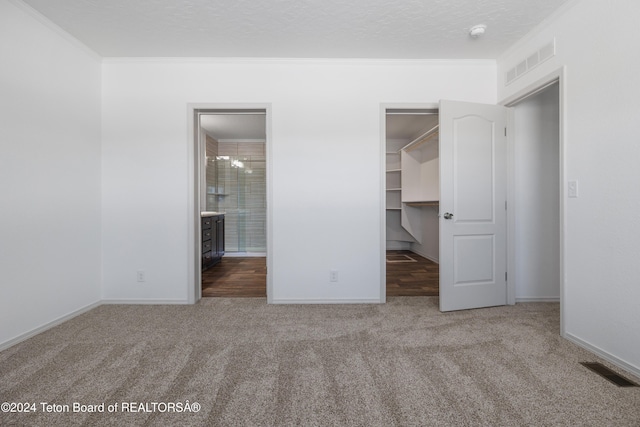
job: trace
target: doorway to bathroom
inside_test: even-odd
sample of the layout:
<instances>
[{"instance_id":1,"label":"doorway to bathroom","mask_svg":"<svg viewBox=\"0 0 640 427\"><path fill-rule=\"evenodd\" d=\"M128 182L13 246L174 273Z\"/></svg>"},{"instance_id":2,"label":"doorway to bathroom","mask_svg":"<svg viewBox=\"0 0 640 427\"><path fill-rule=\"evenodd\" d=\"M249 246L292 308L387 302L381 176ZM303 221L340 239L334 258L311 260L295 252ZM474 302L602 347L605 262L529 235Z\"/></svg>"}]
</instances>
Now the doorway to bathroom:
<instances>
[{"instance_id":1,"label":"doorway to bathroom","mask_svg":"<svg viewBox=\"0 0 640 427\"><path fill-rule=\"evenodd\" d=\"M266 297L267 215L267 132L266 109L225 109L200 111L198 119L201 171L200 175L201 245L201 297Z\"/></svg>"}]
</instances>

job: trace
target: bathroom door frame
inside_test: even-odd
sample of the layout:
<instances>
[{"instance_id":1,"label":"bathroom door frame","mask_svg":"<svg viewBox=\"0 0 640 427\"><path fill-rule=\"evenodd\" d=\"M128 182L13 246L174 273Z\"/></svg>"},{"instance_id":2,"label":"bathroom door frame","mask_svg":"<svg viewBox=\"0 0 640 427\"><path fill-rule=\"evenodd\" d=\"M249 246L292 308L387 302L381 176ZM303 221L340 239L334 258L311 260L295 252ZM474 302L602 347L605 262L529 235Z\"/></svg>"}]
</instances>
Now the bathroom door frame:
<instances>
[{"instance_id":1,"label":"bathroom door frame","mask_svg":"<svg viewBox=\"0 0 640 427\"><path fill-rule=\"evenodd\" d=\"M265 113L266 191L266 254L267 274L266 281L267 303L272 303L273 295L272 270L272 250L273 246L272 219L272 198L273 194L272 187L271 103L188 103L187 107L188 143L188 222L187 263L189 267L187 273L187 300L188 304L194 304L202 298L201 279L201 234L200 213L202 209L202 177L204 165L201 161L205 152L201 141L198 118L200 114L210 114L218 112L233 112L244 113L258 110Z\"/></svg>"}]
</instances>

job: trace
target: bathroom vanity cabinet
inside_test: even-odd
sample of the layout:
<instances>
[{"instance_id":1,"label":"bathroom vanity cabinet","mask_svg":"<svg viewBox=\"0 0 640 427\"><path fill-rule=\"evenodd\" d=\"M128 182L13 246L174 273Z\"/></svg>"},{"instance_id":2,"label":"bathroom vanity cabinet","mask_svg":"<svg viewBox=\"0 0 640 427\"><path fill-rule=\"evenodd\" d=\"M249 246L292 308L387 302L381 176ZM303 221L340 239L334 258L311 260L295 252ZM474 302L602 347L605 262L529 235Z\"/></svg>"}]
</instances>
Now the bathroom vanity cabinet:
<instances>
[{"instance_id":1,"label":"bathroom vanity cabinet","mask_svg":"<svg viewBox=\"0 0 640 427\"><path fill-rule=\"evenodd\" d=\"M201 249L202 257L202 269L203 271L217 264L223 257L225 250L224 227L224 214L212 212L203 212L201 219L202 245Z\"/></svg>"}]
</instances>

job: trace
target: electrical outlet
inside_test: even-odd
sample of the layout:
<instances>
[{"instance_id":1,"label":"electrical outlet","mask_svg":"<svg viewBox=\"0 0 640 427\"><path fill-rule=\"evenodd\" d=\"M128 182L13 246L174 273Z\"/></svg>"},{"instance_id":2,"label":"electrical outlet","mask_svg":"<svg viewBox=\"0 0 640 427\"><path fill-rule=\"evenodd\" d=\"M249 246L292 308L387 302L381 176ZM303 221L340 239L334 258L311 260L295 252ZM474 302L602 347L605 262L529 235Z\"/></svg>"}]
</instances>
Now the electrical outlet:
<instances>
[{"instance_id":1,"label":"electrical outlet","mask_svg":"<svg viewBox=\"0 0 640 427\"><path fill-rule=\"evenodd\" d=\"M329 278L330 282L338 282L338 271L336 270L330 270L330 273Z\"/></svg>"},{"instance_id":2,"label":"electrical outlet","mask_svg":"<svg viewBox=\"0 0 640 427\"><path fill-rule=\"evenodd\" d=\"M137 273L137 281L140 282L144 282L146 281L145 272L144 270L138 270Z\"/></svg>"}]
</instances>

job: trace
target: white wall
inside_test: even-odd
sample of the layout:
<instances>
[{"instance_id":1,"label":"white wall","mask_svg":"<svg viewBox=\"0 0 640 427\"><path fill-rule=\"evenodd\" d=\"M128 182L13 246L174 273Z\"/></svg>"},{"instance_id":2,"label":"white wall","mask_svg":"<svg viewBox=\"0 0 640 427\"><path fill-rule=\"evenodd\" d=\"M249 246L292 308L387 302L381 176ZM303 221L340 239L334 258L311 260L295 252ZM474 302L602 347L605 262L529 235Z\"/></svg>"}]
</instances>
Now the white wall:
<instances>
[{"instance_id":1,"label":"white wall","mask_svg":"<svg viewBox=\"0 0 640 427\"><path fill-rule=\"evenodd\" d=\"M515 271L510 273L515 281L515 295L517 301L532 300L559 300L560 294L559 180L559 101L558 83L536 95L525 100L514 107L514 146L515 198L512 202L515 216L514 239L515 243L514 254Z\"/></svg>"},{"instance_id":2,"label":"white wall","mask_svg":"<svg viewBox=\"0 0 640 427\"><path fill-rule=\"evenodd\" d=\"M101 62L7 0L0 0L0 173L0 193L3 199L0 214L0 346L22 337L40 327L94 303L100 299L100 90Z\"/></svg>"},{"instance_id":3,"label":"white wall","mask_svg":"<svg viewBox=\"0 0 640 427\"><path fill-rule=\"evenodd\" d=\"M421 207L421 225L422 243L412 242L410 249L426 258L439 263L439 219L438 215L439 211L439 207Z\"/></svg>"},{"instance_id":4,"label":"white wall","mask_svg":"<svg viewBox=\"0 0 640 427\"><path fill-rule=\"evenodd\" d=\"M506 98L561 66L566 66L565 95L565 176L562 183L565 188L568 180L579 180L579 198L565 199L566 213L565 283L563 292L566 336L605 355L640 374L640 312L637 305L640 300L640 243L640 193L638 160L640 156L640 124L638 120L640 88L640 40L636 32L637 19L640 14L640 3L628 1L603 2L598 0L572 1L561 14L520 42L500 59L498 68L499 98ZM554 36L557 43L557 55L507 87L503 85L504 73L523 58L550 41Z\"/></svg>"},{"instance_id":5,"label":"white wall","mask_svg":"<svg viewBox=\"0 0 640 427\"><path fill-rule=\"evenodd\" d=\"M103 71L103 208L104 298L111 300L151 299L179 302L188 299L187 279L191 266L187 260L189 207L189 168L187 126L187 103L270 103L272 108L272 213L273 235L272 270L274 302L380 300L381 192L384 160L381 156L380 113L381 103L429 103L444 98L483 102L496 102L495 62L348 61L260 60L164 60L105 60ZM145 269L148 280L145 284L135 283L137 269ZM329 269L339 270L339 283L329 283Z\"/></svg>"}]
</instances>

